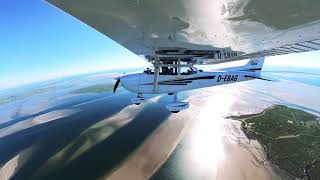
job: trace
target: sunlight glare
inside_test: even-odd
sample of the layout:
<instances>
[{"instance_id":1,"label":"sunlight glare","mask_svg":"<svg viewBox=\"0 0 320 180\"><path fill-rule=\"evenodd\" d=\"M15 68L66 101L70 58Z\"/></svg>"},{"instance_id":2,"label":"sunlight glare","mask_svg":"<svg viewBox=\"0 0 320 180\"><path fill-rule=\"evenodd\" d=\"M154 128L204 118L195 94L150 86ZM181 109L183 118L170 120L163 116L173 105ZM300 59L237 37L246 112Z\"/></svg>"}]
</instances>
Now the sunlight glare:
<instances>
[{"instance_id":1,"label":"sunlight glare","mask_svg":"<svg viewBox=\"0 0 320 180\"><path fill-rule=\"evenodd\" d=\"M219 93L219 95L210 96L210 100L206 100L206 105L202 109L197 119L197 122L194 128L195 133L191 141L192 145L192 160L195 165L200 168L206 170L212 170L216 169L218 162L224 158L224 153L223 149L222 138L225 134L224 129L224 119L222 115L233 104L234 100L233 96L229 93Z\"/></svg>"}]
</instances>

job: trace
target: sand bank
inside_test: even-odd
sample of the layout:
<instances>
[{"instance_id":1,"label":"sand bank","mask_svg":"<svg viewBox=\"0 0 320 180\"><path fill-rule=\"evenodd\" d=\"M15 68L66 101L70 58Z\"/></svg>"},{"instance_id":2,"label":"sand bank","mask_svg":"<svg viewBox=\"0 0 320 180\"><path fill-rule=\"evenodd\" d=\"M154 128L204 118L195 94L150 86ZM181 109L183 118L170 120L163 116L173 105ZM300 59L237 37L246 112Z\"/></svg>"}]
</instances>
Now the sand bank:
<instances>
[{"instance_id":1,"label":"sand bank","mask_svg":"<svg viewBox=\"0 0 320 180\"><path fill-rule=\"evenodd\" d=\"M147 179L152 176L155 171L165 162L182 138L184 132L197 113L197 108L192 108L187 111L183 111L178 114L173 114L149 137L147 139L120 167L110 174L106 174L103 179L113 180L124 179L139 180L143 179ZM197 106L199 104L193 104L193 106Z\"/></svg>"}]
</instances>

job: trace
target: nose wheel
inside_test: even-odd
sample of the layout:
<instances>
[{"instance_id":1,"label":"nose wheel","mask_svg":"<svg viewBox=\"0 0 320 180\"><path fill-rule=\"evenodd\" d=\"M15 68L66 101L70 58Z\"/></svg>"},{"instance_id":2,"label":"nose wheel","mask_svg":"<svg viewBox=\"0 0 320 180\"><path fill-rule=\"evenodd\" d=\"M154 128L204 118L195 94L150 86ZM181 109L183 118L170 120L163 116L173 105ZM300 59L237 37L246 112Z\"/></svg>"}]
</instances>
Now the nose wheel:
<instances>
[{"instance_id":1,"label":"nose wheel","mask_svg":"<svg viewBox=\"0 0 320 180\"><path fill-rule=\"evenodd\" d=\"M176 99L178 99L178 97L177 93L172 94L174 95L174 101L166 106L167 109L173 113L177 113L181 111L181 110L188 109L189 107L189 103L187 102L180 102Z\"/></svg>"}]
</instances>

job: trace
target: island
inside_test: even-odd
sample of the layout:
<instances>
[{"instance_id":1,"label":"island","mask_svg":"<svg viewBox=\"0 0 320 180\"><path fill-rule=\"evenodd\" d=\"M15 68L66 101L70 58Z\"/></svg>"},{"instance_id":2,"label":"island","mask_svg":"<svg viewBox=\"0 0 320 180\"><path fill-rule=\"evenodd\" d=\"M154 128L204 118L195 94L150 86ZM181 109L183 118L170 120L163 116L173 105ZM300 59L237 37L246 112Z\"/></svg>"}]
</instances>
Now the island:
<instances>
[{"instance_id":1,"label":"island","mask_svg":"<svg viewBox=\"0 0 320 180\"><path fill-rule=\"evenodd\" d=\"M274 105L260 113L247 115L235 116L230 116L231 119L241 121L241 128L249 140L257 140L263 148L268 161L272 164L274 168L278 168L292 178L309 179L320 179L320 129L319 118L315 115L302 110L289 107L282 105Z\"/></svg>"},{"instance_id":2,"label":"island","mask_svg":"<svg viewBox=\"0 0 320 180\"><path fill-rule=\"evenodd\" d=\"M110 91L112 91L113 87L113 85L109 84L96 84L98 85L94 85L77 89L71 92L73 94L92 93L102 93Z\"/></svg>"}]
</instances>

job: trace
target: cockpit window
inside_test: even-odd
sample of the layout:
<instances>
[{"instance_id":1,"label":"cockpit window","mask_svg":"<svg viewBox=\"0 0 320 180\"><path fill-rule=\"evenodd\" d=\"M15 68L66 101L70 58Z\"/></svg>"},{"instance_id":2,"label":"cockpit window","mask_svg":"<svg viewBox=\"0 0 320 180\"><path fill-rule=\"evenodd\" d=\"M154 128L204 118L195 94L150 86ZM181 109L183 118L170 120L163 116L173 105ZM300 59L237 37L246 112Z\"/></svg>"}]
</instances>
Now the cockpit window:
<instances>
[{"instance_id":1,"label":"cockpit window","mask_svg":"<svg viewBox=\"0 0 320 180\"><path fill-rule=\"evenodd\" d=\"M187 75L196 74L196 70L190 67L181 67L181 75Z\"/></svg>"},{"instance_id":2,"label":"cockpit window","mask_svg":"<svg viewBox=\"0 0 320 180\"><path fill-rule=\"evenodd\" d=\"M154 71L152 69L148 68L145 70L144 69L144 73L147 74L154 74Z\"/></svg>"},{"instance_id":3,"label":"cockpit window","mask_svg":"<svg viewBox=\"0 0 320 180\"><path fill-rule=\"evenodd\" d=\"M160 74L163 75L177 75L178 73L177 72L177 68L169 67L161 67L160 70Z\"/></svg>"},{"instance_id":4,"label":"cockpit window","mask_svg":"<svg viewBox=\"0 0 320 180\"><path fill-rule=\"evenodd\" d=\"M160 67L159 72L160 75L178 75L178 68L176 67ZM181 67L181 75L187 75L196 74L197 72L194 68L188 67ZM154 69L152 68L148 68L143 72L146 74L154 74Z\"/></svg>"}]
</instances>

